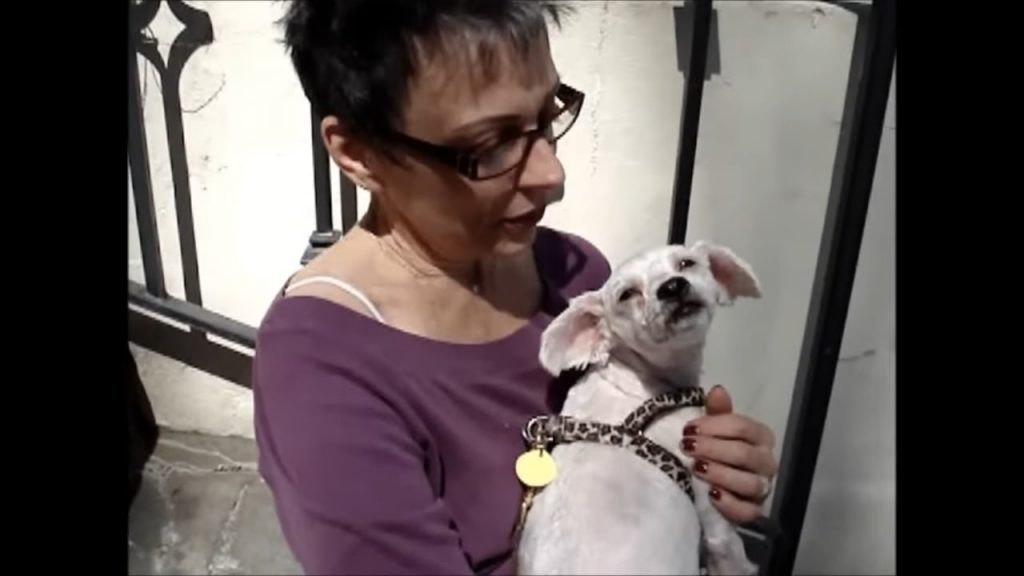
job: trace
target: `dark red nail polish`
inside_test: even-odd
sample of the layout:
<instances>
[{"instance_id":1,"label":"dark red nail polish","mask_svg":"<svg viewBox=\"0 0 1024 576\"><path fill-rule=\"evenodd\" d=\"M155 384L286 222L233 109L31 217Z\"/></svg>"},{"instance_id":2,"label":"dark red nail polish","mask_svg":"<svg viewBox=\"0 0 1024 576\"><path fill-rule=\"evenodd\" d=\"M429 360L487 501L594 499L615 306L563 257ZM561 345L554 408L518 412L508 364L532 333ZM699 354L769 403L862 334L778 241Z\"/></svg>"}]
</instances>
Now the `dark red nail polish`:
<instances>
[{"instance_id":1,"label":"dark red nail polish","mask_svg":"<svg viewBox=\"0 0 1024 576\"><path fill-rule=\"evenodd\" d=\"M683 448L684 452L693 452L695 449L695 439L691 438L684 438L683 443Z\"/></svg>"},{"instance_id":2,"label":"dark red nail polish","mask_svg":"<svg viewBox=\"0 0 1024 576\"><path fill-rule=\"evenodd\" d=\"M710 494L711 498L717 501L721 499L721 493L719 489L715 488L711 489Z\"/></svg>"},{"instance_id":3,"label":"dark red nail polish","mask_svg":"<svg viewBox=\"0 0 1024 576\"><path fill-rule=\"evenodd\" d=\"M683 433L684 436L693 436L698 434L698 426L691 424L684 426Z\"/></svg>"},{"instance_id":4,"label":"dark red nail polish","mask_svg":"<svg viewBox=\"0 0 1024 576\"><path fill-rule=\"evenodd\" d=\"M695 469L700 473L707 473L708 469L708 465L705 461L697 460L695 463Z\"/></svg>"}]
</instances>

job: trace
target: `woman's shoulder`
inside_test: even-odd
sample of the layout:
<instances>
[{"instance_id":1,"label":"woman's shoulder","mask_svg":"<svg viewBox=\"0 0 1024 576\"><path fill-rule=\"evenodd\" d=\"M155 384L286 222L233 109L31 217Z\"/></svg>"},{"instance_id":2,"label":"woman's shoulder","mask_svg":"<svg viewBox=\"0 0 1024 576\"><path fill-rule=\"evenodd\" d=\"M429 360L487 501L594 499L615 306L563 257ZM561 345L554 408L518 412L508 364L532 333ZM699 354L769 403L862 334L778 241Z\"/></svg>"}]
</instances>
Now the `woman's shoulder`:
<instances>
[{"instance_id":1,"label":"woman's shoulder","mask_svg":"<svg viewBox=\"0 0 1024 576\"><path fill-rule=\"evenodd\" d=\"M393 361L394 354L402 355L401 341L388 341L388 335L373 318L325 299L312 296L287 296L279 293L272 302L258 327L252 373L253 387L266 393L299 394L315 391L317 395L328 394L341 388L361 387L370 389L375 394L387 394L386 388L378 385L382 382L401 382L396 376L397 367Z\"/></svg>"},{"instance_id":2,"label":"woman's shoulder","mask_svg":"<svg viewBox=\"0 0 1024 576\"><path fill-rule=\"evenodd\" d=\"M407 393L411 381L407 366L424 363L409 356L422 355L421 351L409 347L401 339L391 338L374 319L321 298L307 296L279 297L271 304L258 329L251 378L257 427L263 443L282 441L280 437L303 437L310 433L332 436L352 431L341 423L362 421L369 414L382 426L392 426L408 432L421 430L415 404Z\"/></svg>"},{"instance_id":3,"label":"woman's shoulder","mask_svg":"<svg viewBox=\"0 0 1024 576\"><path fill-rule=\"evenodd\" d=\"M567 232L545 227L538 227L535 249L538 267L546 281L568 297L574 296L583 292L600 288L609 278L611 270L608 260L595 245L581 236Z\"/></svg>"}]
</instances>

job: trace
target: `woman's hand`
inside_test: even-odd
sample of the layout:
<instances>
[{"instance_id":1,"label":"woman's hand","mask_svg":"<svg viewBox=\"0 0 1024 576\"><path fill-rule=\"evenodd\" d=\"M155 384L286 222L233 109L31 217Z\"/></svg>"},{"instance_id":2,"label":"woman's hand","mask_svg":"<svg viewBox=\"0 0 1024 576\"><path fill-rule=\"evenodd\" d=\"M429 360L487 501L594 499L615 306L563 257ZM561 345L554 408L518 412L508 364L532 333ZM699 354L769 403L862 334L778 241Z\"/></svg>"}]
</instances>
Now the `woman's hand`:
<instances>
[{"instance_id":1,"label":"woman's hand","mask_svg":"<svg viewBox=\"0 0 1024 576\"><path fill-rule=\"evenodd\" d=\"M713 505L728 519L737 523L748 523L760 516L762 504L769 493L777 468L777 462L773 453L775 442L774 435L768 427L747 417L732 413L732 399L722 386L715 386L706 395L706 415L692 421L684 428L682 445L684 453L695 458L695 474L710 485Z\"/></svg>"}]
</instances>

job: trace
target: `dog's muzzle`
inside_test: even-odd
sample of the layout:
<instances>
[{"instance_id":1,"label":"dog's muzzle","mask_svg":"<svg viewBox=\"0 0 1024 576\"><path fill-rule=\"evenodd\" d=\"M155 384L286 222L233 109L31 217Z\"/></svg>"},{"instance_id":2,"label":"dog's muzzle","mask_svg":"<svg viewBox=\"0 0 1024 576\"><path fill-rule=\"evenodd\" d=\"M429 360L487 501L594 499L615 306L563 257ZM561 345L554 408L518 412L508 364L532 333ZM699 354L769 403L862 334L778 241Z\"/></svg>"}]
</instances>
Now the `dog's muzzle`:
<instances>
[{"instance_id":1,"label":"dog's muzzle","mask_svg":"<svg viewBox=\"0 0 1024 576\"><path fill-rule=\"evenodd\" d=\"M673 325L697 313L703 308L704 304L699 297L693 293L692 286L688 280L680 275L664 281L656 290L656 298L664 311L667 325Z\"/></svg>"}]
</instances>

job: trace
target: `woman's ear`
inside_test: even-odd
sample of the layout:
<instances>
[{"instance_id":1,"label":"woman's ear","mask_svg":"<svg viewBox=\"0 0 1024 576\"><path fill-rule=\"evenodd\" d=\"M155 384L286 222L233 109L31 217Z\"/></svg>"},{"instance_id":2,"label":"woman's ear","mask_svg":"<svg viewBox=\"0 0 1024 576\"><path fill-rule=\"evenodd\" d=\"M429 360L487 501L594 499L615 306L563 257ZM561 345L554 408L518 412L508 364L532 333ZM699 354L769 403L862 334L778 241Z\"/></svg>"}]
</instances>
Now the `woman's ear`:
<instances>
[{"instance_id":1,"label":"woman's ear","mask_svg":"<svg viewBox=\"0 0 1024 576\"><path fill-rule=\"evenodd\" d=\"M371 192L377 192L380 188L380 181L372 170L371 153L370 149L358 139L351 137L342 126L336 116L329 115L324 117L321 123L321 136L328 154L346 177L359 187Z\"/></svg>"}]
</instances>

